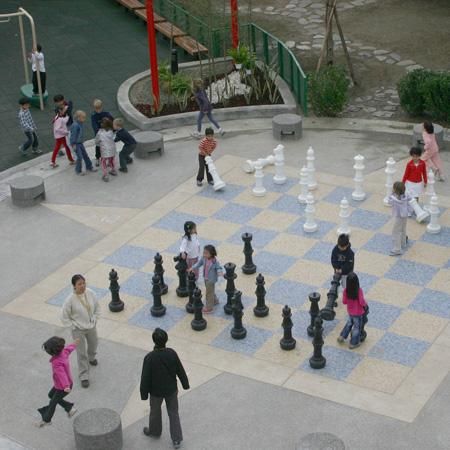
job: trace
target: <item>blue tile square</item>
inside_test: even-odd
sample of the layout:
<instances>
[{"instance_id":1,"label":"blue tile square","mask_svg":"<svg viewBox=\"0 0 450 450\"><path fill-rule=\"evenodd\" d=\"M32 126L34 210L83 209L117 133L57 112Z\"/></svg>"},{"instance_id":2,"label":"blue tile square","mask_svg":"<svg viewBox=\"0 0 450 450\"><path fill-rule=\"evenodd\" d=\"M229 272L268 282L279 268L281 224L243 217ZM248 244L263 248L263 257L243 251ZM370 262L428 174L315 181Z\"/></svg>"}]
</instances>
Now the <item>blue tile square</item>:
<instances>
[{"instance_id":1,"label":"blue tile square","mask_svg":"<svg viewBox=\"0 0 450 450\"><path fill-rule=\"evenodd\" d=\"M161 317L153 317L150 312L151 304L144 306L129 319L128 323L135 326L152 330L158 327L162 328L167 331L172 327L180 320L184 318L187 314L185 310L180 308L169 305L166 305L166 314Z\"/></svg>"},{"instance_id":2,"label":"blue tile square","mask_svg":"<svg viewBox=\"0 0 450 450\"><path fill-rule=\"evenodd\" d=\"M140 297L150 300L152 299L151 291L152 291L152 274L141 272L136 272L127 279L121 286L121 291L129 295ZM164 280L167 284L166 278Z\"/></svg>"},{"instance_id":3,"label":"blue tile square","mask_svg":"<svg viewBox=\"0 0 450 450\"><path fill-rule=\"evenodd\" d=\"M60 291L48 300L46 303L57 306L62 306L64 302L73 292L73 287L69 286ZM98 300L104 297L110 291L105 288L99 288L94 286L88 285L88 288L92 290ZM109 283L107 277L104 284Z\"/></svg>"},{"instance_id":4,"label":"blue tile square","mask_svg":"<svg viewBox=\"0 0 450 450\"><path fill-rule=\"evenodd\" d=\"M317 231L312 233L308 233L304 232L303 227L304 222L305 224L305 217L299 219L295 222L287 229L287 233L293 234L299 236L315 239L322 239L326 235L336 226L336 224L328 221L316 220L318 227Z\"/></svg>"},{"instance_id":5,"label":"blue tile square","mask_svg":"<svg viewBox=\"0 0 450 450\"><path fill-rule=\"evenodd\" d=\"M259 213L263 210L257 207L247 206L234 203L229 203L221 209L215 213L213 217L219 220L222 220L240 224L244 224L248 222L252 219Z\"/></svg>"},{"instance_id":6,"label":"blue tile square","mask_svg":"<svg viewBox=\"0 0 450 450\"><path fill-rule=\"evenodd\" d=\"M266 275L280 276L284 274L296 261L294 257L276 254L265 251L262 251L257 253L253 260L257 267L257 272Z\"/></svg>"},{"instance_id":7,"label":"blue tile square","mask_svg":"<svg viewBox=\"0 0 450 450\"><path fill-rule=\"evenodd\" d=\"M392 236L387 234L377 233L365 244L362 248L368 251L384 254L388 254L392 248Z\"/></svg>"},{"instance_id":8,"label":"blue tile square","mask_svg":"<svg viewBox=\"0 0 450 450\"><path fill-rule=\"evenodd\" d=\"M358 278L359 278L360 286L363 290L365 292L366 292L374 286L379 279L379 277L365 273L361 272L357 272ZM355 257L355 264L357 268L357 260Z\"/></svg>"},{"instance_id":9,"label":"blue tile square","mask_svg":"<svg viewBox=\"0 0 450 450\"><path fill-rule=\"evenodd\" d=\"M450 269L450 258L445 265L443 267L447 269Z\"/></svg>"},{"instance_id":10,"label":"blue tile square","mask_svg":"<svg viewBox=\"0 0 450 450\"><path fill-rule=\"evenodd\" d=\"M284 193L290 190L292 187L298 183L298 180L291 178L287 178L285 183L280 185L273 182L273 178L274 174L267 173L264 175L264 179L263 181L265 188L269 191L280 193Z\"/></svg>"},{"instance_id":11,"label":"blue tile square","mask_svg":"<svg viewBox=\"0 0 450 450\"><path fill-rule=\"evenodd\" d=\"M269 206L270 209L279 212L283 212L297 215L302 217L304 214L305 204L300 204L297 198L293 196L289 195L283 195L275 201Z\"/></svg>"},{"instance_id":12,"label":"blue tile square","mask_svg":"<svg viewBox=\"0 0 450 450\"><path fill-rule=\"evenodd\" d=\"M152 227L160 228L181 233L180 234L180 239L184 232L183 231L184 223L187 221L194 221L197 225L201 223L206 219L203 217L191 214L183 213L175 211L172 211L163 217L154 224L153 223Z\"/></svg>"},{"instance_id":13,"label":"blue tile square","mask_svg":"<svg viewBox=\"0 0 450 450\"><path fill-rule=\"evenodd\" d=\"M407 366L414 367L420 360L430 344L426 342L412 338L398 335L393 333L386 333L369 352L368 356L397 363Z\"/></svg>"},{"instance_id":14,"label":"blue tile square","mask_svg":"<svg viewBox=\"0 0 450 450\"><path fill-rule=\"evenodd\" d=\"M353 226L368 230L376 230L380 228L386 224L390 220L390 216L386 214L379 213L379 212L370 211L359 208L353 211L350 217L350 225Z\"/></svg>"},{"instance_id":15,"label":"blue tile square","mask_svg":"<svg viewBox=\"0 0 450 450\"><path fill-rule=\"evenodd\" d=\"M308 299L308 295L317 289L313 286L288 280L280 279L272 283L272 284L267 291L266 298L269 302L283 305L287 305L291 307L301 307Z\"/></svg>"},{"instance_id":16,"label":"blue tile square","mask_svg":"<svg viewBox=\"0 0 450 450\"><path fill-rule=\"evenodd\" d=\"M369 326L385 330L389 329L390 327L400 315L402 311L402 309L395 306L386 304L380 302L372 301L368 302L369 307L368 324Z\"/></svg>"},{"instance_id":17,"label":"blue tile square","mask_svg":"<svg viewBox=\"0 0 450 450\"><path fill-rule=\"evenodd\" d=\"M339 380L343 380L348 377L353 370L360 362L363 358L363 356L355 352L353 352L328 346L323 346L323 354L326 359L326 366L322 369L317 370L310 367L309 362L309 358L304 361L301 365L300 368L305 371L325 376Z\"/></svg>"},{"instance_id":18,"label":"blue tile square","mask_svg":"<svg viewBox=\"0 0 450 450\"><path fill-rule=\"evenodd\" d=\"M391 279L414 285L423 286L430 282L439 269L425 264L399 259L390 269L385 275L385 277Z\"/></svg>"},{"instance_id":19,"label":"blue tile square","mask_svg":"<svg viewBox=\"0 0 450 450\"><path fill-rule=\"evenodd\" d=\"M310 340L312 339L307 333L307 328L311 322L311 318L309 312L301 310L293 313L292 317L293 325L293 337L306 340ZM323 336L325 337L331 333L335 329L339 322L336 320L331 321L323 321ZM325 306L326 298L320 301L319 307L322 309ZM344 325L342 323L342 328Z\"/></svg>"},{"instance_id":20,"label":"blue tile square","mask_svg":"<svg viewBox=\"0 0 450 450\"><path fill-rule=\"evenodd\" d=\"M245 187L238 185L231 184L227 184L225 188L218 191L214 191L211 186L206 186L200 191L199 191L197 195L204 197L216 199L224 201L230 201L234 199L238 195L245 190Z\"/></svg>"},{"instance_id":21,"label":"blue tile square","mask_svg":"<svg viewBox=\"0 0 450 450\"><path fill-rule=\"evenodd\" d=\"M247 337L241 340L236 340L231 337L230 332L233 325L232 323L224 329L211 343L214 347L220 348L225 350L244 354L250 356L254 354L273 334L271 331L251 326L245 326L245 314L243 319L244 325L247 331Z\"/></svg>"},{"instance_id":22,"label":"blue tile square","mask_svg":"<svg viewBox=\"0 0 450 450\"><path fill-rule=\"evenodd\" d=\"M261 228L245 225L237 232L230 237L227 242L238 245L244 245L241 237L243 233L247 232L252 234L253 238L251 243L254 248L262 249L272 241L278 234L278 232L270 230L266 230Z\"/></svg>"},{"instance_id":23,"label":"blue tile square","mask_svg":"<svg viewBox=\"0 0 450 450\"><path fill-rule=\"evenodd\" d=\"M352 196L353 188L343 187L337 187L322 199L330 203L339 204L345 196L351 206L358 207L364 204L364 202L366 200L370 197L370 194L366 192L366 196L365 200L363 201L357 201L353 200Z\"/></svg>"},{"instance_id":24,"label":"blue tile square","mask_svg":"<svg viewBox=\"0 0 450 450\"><path fill-rule=\"evenodd\" d=\"M223 318L229 320L233 320L233 315L229 315L224 312L224 306L227 300L227 296L225 291L225 287L224 287L215 291L220 303L214 307L214 311L211 315L215 317ZM244 309L244 315L243 319L245 323L246 316L253 315L253 307L256 306L256 297L253 298L249 296L243 295L241 298ZM203 303L206 301L202 298ZM202 287L202 294L204 291Z\"/></svg>"},{"instance_id":25,"label":"blue tile square","mask_svg":"<svg viewBox=\"0 0 450 450\"><path fill-rule=\"evenodd\" d=\"M424 242L426 242L441 246L450 247L450 227L445 227L444 225L441 229L440 233L436 234L424 233L421 238Z\"/></svg>"},{"instance_id":26,"label":"blue tile square","mask_svg":"<svg viewBox=\"0 0 450 450\"><path fill-rule=\"evenodd\" d=\"M141 269L144 265L150 261L152 261L157 251L141 247L134 246L130 245L125 245L116 250L115 252L104 259L104 262L110 264L114 266L118 266L127 267L133 269Z\"/></svg>"},{"instance_id":27,"label":"blue tile square","mask_svg":"<svg viewBox=\"0 0 450 450\"><path fill-rule=\"evenodd\" d=\"M409 306L409 308L418 311L430 314L444 318L450 319L450 295L446 294L446 293L429 289L423 289L417 296Z\"/></svg>"},{"instance_id":28,"label":"blue tile square","mask_svg":"<svg viewBox=\"0 0 450 450\"><path fill-rule=\"evenodd\" d=\"M327 242L318 242L304 255L304 259L322 262L323 263L330 264L330 273L333 270L331 264L331 253L335 245L335 244Z\"/></svg>"}]
</instances>

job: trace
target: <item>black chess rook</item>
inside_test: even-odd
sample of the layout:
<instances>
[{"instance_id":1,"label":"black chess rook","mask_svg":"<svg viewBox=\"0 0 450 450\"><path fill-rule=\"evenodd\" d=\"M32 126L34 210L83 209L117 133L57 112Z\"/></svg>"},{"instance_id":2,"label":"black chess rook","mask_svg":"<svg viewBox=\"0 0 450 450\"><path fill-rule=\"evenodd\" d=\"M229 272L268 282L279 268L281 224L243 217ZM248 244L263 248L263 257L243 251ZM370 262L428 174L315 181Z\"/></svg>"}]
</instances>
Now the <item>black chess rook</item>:
<instances>
[{"instance_id":1,"label":"black chess rook","mask_svg":"<svg viewBox=\"0 0 450 450\"><path fill-rule=\"evenodd\" d=\"M316 317L318 317L320 313L319 308L320 294L316 292L314 292L309 294L310 308L309 312L310 316L310 324L307 328L307 334L311 337L315 336L314 335L314 325Z\"/></svg>"},{"instance_id":2,"label":"black chess rook","mask_svg":"<svg viewBox=\"0 0 450 450\"><path fill-rule=\"evenodd\" d=\"M154 274L158 275L160 277L161 289L161 295L164 295L168 293L168 286L165 282L164 279L164 273L165 271L163 267L163 259L160 253L159 252L155 254L154 261Z\"/></svg>"},{"instance_id":3,"label":"black chess rook","mask_svg":"<svg viewBox=\"0 0 450 450\"><path fill-rule=\"evenodd\" d=\"M292 334L292 330L293 326L291 308L286 304L282 311L282 315L283 319L282 323L283 331L283 337L280 341L280 348L287 351L295 349L296 345L296 341Z\"/></svg>"},{"instance_id":4,"label":"black chess rook","mask_svg":"<svg viewBox=\"0 0 450 450\"><path fill-rule=\"evenodd\" d=\"M154 274L152 278L152 288L153 304L150 310L152 316L156 317L160 317L166 314L166 307L162 304L161 295L161 289L160 278L158 275Z\"/></svg>"},{"instance_id":5,"label":"black chess rook","mask_svg":"<svg viewBox=\"0 0 450 450\"><path fill-rule=\"evenodd\" d=\"M257 300L257 304L253 309L255 317L266 317L269 313L269 307L266 305L265 300L266 291L264 286L265 282L264 275L260 274L256 278L256 288L255 292Z\"/></svg>"},{"instance_id":6,"label":"black chess rook","mask_svg":"<svg viewBox=\"0 0 450 450\"><path fill-rule=\"evenodd\" d=\"M196 288L196 276L194 272L190 271L188 274L188 289L189 299L187 303L186 304L185 308L188 313L193 314L194 312L194 300L193 295Z\"/></svg>"},{"instance_id":7,"label":"black chess rook","mask_svg":"<svg viewBox=\"0 0 450 450\"><path fill-rule=\"evenodd\" d=\"M322 324L323 322L319 315L318 317L315 318L314 327L314 335L312 343L313 343L313 356L309 359L310 367L314 369L321 369L325 367L326 363L326 359L322 353L322 348L324 343L323 338L323 329Z\"/></svg>"},{"instance_id":8,"label":"black chess rook","mask_svg":"<svg viewBox=\"0 0 450 450\"><path fill-rule=\"evenodd\" d=\"M237 274L235 273L236 265L230 262L224 265L225 273L224 277L226 280L226 286L225 291L227 296L227 300L224 306L224 311L227 315L231 315L233 311L232 308L232 301L234 294L236 290L235 285L235 279L237 278Z\"/></svg>"},{"instance_id":9,"label":"black chess rook","mask_svg":"<svg viewBox=\"0 0 450 450\"><path fill-rule=\"evenodd\" d=\"M108 306L111 312L121 312L124 308L124 302L120 298L119 293L120 287L118 283L118 273L112 268L109 274L110 285L109 287L111 294L111 301Z\"/></svg>"},{"instance_id":10,"label":"black chess rook","mask_svg":"<svg viewBox=\"0 0 450 450\"><path fill-rule=\"evenodd\" d=\"M193 296L194 314L194 318L191 322L191 328L195 331L201 331L207 328L207 321L203 317L202 308L203 310L202 294L200 288L195 288L194 291Z\"/></svg>"},{"instance_id":11,"label":"black chess rook","mask_svg":"<svg viewBox=\"0 0 450 450\"><path fill-rule=\"evenodd\" d=\"M251 244L252 238L252 233L243 233L241 237L244 243L244 247L243 251L245 258L245 263L242 267L242 272L247 275L256 273L257 268L252 259L253 249Z\"/></svg>"},{"instance_id":12,"label":"black chess rook","mask_svg":"<svg viewBox=\"0 0 450 450\"><path fill-rule=\"evenodd\" d=\"M247 331L244 327L242 321L243 314L242 295L241 291L236 291L233 298L233 313L234 325L230 332L232 338L237 340L246 338Z\"/></svg>"}]
</instances>

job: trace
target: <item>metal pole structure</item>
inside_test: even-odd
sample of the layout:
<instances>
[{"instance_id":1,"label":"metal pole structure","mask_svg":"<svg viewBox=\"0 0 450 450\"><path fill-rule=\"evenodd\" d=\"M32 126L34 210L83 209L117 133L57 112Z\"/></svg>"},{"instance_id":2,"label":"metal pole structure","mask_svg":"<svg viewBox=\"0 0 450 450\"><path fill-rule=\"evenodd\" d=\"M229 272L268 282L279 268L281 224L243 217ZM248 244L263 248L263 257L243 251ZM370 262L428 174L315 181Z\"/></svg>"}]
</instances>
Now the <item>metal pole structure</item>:
<instances>
[{"instance_id":1,"label":"metal pole structure","mask_svg":"<svg viewBox=\"0 0 450 450\"><path fill-rule=\"evenodd\" d=\"M20 16L18 16L19 22L20 38L21 42L23 61L24 65L25 79L27 85L30 81L28 67L27 56L25 40L23 24L23 18L21 14Z\"/></svg>"},{"instance_id":2,"label":"metal pole structure","mask_svg":"<svg viewBox=\"0 0 450 450\"><path fill-rule=\"evenodd\" d=\"M154 23L153 6L153 0L146 0L147 29L149 50L150 66L152 87L153 97L153 106L155 112L159 109L160 98L157 55L156 40Z\"/></svg>"},{"instance_id":3,"label":"metal pole structure","mask_svg":"<svg viewBox=\"0 0 450 450\"><path fill-rule=\"evenodd\" d=\"M233 48L237 48L239 44L239 34L238 13L238 0L230 0L231 18L232 41L232 46Z\"/></svg>"}]
</instances>

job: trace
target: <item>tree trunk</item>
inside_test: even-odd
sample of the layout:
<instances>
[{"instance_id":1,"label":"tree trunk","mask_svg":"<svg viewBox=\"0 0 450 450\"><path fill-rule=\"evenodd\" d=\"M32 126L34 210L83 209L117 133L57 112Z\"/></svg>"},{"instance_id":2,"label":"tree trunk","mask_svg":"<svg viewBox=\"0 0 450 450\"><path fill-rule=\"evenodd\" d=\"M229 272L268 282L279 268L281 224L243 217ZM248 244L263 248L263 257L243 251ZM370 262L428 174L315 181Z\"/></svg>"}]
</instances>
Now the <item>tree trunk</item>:
<instances>
[{"instance_id":1,"label":"tree trunk","mask_svg":"<svg viewBox=\"0 0 450 450\"><path fill-rule=\"evenodd\" d=\"M325 25L325 37L327 34L327 27L330 27L326 44L326 65L334 65L334 47L332 27L332 20L330 20L330 17L333 13L333 8L334 0L327 0L326 4Z\"/></svg>"}]
</instances>

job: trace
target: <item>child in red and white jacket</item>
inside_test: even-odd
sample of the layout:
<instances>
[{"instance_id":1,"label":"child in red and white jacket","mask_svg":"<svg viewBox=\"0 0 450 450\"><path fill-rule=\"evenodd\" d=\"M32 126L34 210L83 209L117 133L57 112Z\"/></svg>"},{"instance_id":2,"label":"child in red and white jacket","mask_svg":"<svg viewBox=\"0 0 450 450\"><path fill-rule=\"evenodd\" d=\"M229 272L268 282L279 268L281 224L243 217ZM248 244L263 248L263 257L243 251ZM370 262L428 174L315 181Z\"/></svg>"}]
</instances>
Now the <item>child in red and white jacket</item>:
<instances>
[{"instance_id":1,"label":"child in red and white jacket","mask_svg":"<svg viewBox=\"0 0 450 450\"><path fill-rule=\"evenodd\" d=\"M206 156L210 156L217 146L217 142L214 138L214 131L211 127L205 129L205 137L200 141L199 146L199 168L197 176L197 186L202 186L203 183L204 173L206 169L206 173L208 184L213 185L213 180L207 165L205 161Z\"/></svg>"},{"instance_id":2,"label":"child in red and white jacket","mask_svg":"<svg viewBox=\"0 0 450 450\"><path fill-rule=\"evenodd\" d=\"M55 168L59 166L56 162L56 158L61 146L64 146L66 153L71 165L75 164L71 152L69 147L68 147L66 139L69 133L68 129L67 124L69 120L69 116L63 106L58 109L58 112L53 121L53 130L55 141L55 146L52 155L50 167Z\"/></svg>"},{"instance_id":3,"label":"child in red and white jacket","mask_svg":"<svg viewBox=\"0 0 450 450\"><path fill-rule=\"evenodd\" d=\"M427 183L427 178L426 165L424 161L420 159L422 154L421 148L417 147L412 147L410 150L411 159L406 166L402 181L405 183L406 192L412 197L415 197L418 202L419 197L423 192L424 187L426 187Z\"/></svg>"}]
</instances>

